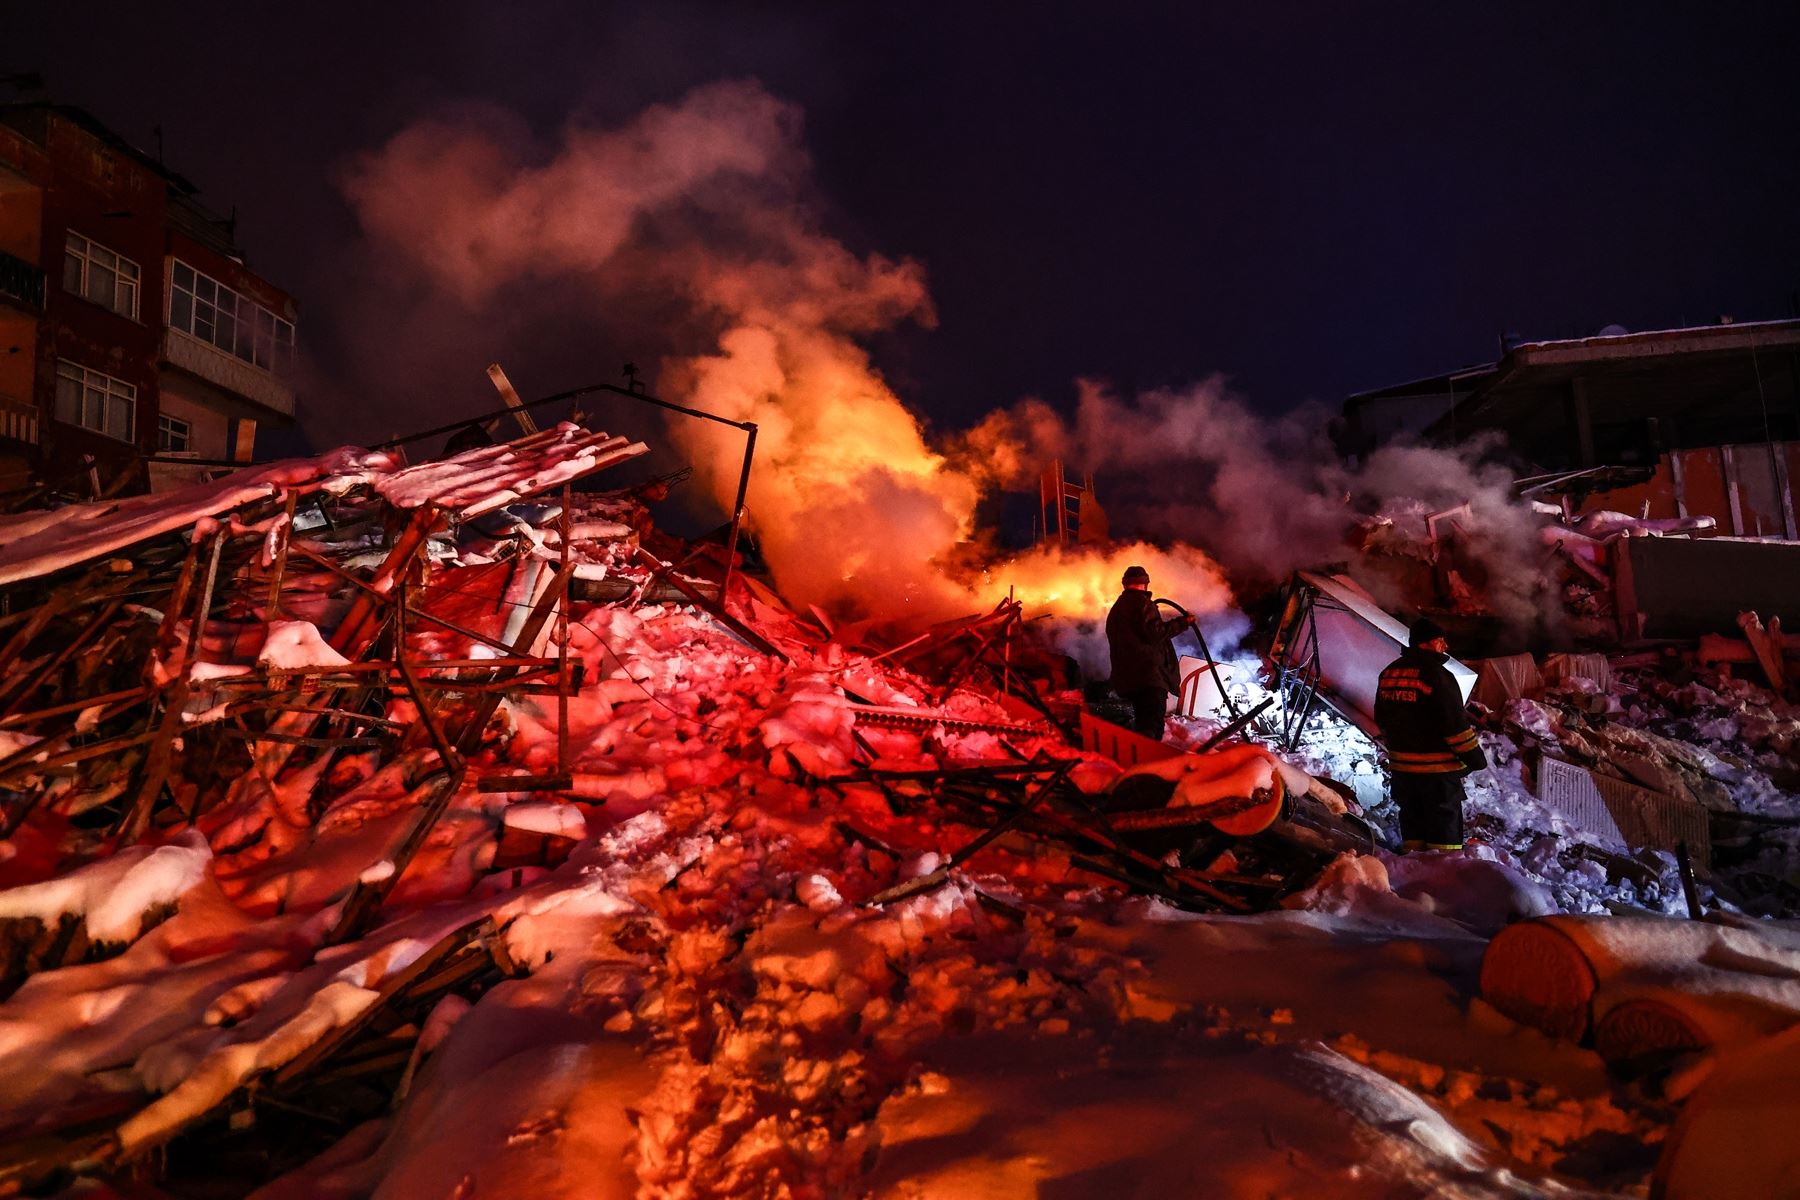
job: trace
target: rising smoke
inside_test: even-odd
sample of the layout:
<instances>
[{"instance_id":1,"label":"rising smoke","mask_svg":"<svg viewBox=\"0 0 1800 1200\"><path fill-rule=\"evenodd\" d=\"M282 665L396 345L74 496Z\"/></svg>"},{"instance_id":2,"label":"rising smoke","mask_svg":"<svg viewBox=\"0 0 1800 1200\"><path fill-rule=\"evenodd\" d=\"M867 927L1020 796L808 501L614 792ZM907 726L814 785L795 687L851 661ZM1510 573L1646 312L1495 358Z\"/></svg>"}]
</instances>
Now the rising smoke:
<instances>
[{"instance_id":1,"label":"rising smoke","mask_svg":"<svg viewBox=\"0 0 1800 1200\"><path fill-rule=\"evenodd\" d=\"M508 333L529 318L602 327L645 309L662 315L667 353L655 383L661 395L759 425L748 512L771 568L790 598L856 614L935 618L988 608L1011 589L1031 607L1073 616L1104 611L1128 562L1148 566L1159 590L1204 615L1233 611L1227 575L1274 580L1295 566L1341 556L1355 501L1415 494L1418 479L1439 480L1446 495L1474 476L1462 460L1421 450L1376 456L1361 473L1346 473L1305 418L1267 423L1215 381L1125 401L1084 382L1073 421L1034 400L992 416L970 433L935 444L869 361L860 340L903 323L935 320L922 268L915 262L856 253L823 230L797 110L748 80L711 84L608 130L572 125L552 147L538 144L512 121L487 112L418 123L350 166L343 186L376 258ZM1051 456L1126 481L1108 505L1150 540L1094 551L1037 551L1009 558L969 553L976 505L987 490L1028 482ZM685 420L669 429L722 509L732 501L742 443L737 432Z\"/></svg>"},{"instance_id":2,"label":"rising smoke","mask_svg":"<svg viewBox=\"0 0 1800 1200\"><path fill-rule=\"evenodd\" d=\"M1167 585L1198 611L1223 610L1231 600L1219 570L1199 551L1128 547L1078 560L1037 554L970 579L959 547L973 536L975 506L994 479L986 465L955 461L931 447L920 423L873 368L857 339L903 322L934 320L922 270L916 263L854 253L820 228L797 111L750 81L708 85L615 129L570 128L553 149L537 148L492 119L427 122L404 131L348 171L344 189L379 256L409 268L473 309L531 279L587 284L597 325L628 290L678 299L684 336L704 348L668 357L656 383L663 394L760 427L748 512L771 568L792 598L854 612L939 617L990 606L1010 587L1033 605L1091 611L1109 601L1129 557L1154 558ZM721 507L731 501L742 442L735 432L686 421L670 427Z\"/></svg>"}]
</instances>

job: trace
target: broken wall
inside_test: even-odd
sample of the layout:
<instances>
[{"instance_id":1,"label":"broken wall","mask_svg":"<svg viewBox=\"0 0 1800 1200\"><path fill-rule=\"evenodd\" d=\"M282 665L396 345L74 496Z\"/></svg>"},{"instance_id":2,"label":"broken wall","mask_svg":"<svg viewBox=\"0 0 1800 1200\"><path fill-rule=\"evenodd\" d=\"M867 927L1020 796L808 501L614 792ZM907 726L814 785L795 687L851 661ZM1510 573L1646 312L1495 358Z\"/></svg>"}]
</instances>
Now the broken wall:
<instances>
[{"instance_id":1,"label":"broken wall","mask_svg":"<svg viewBox=\"0 0 1800 1200\"><path fill-rule=\"evenodd\" d=\"M1647 537L1618 539L1613 545L1621 637L1629 641L1650 638L1688 638L1711 632L1736 634L1738 613L1751 610L1767 621L1778 616L1787 627L1800 620L1800 543L1721 538L1700 539Z\"/></svg>"}]
</instances>

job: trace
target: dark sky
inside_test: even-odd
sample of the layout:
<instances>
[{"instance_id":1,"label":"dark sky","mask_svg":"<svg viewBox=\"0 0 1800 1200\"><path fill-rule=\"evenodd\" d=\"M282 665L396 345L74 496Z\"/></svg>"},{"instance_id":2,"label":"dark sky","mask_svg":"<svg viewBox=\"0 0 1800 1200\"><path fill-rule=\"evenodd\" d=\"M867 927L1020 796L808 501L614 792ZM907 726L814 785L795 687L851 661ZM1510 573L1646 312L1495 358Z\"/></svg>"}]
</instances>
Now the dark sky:
<instances>
[{"instance_id":1,"label":"dark sky","mask_svg":"<svg viewBox=\"0 0 1800 1200\"><path fill-rule=\"evenodd\" d=\"M333 261L355 232L333 179L344 160L445 104L479 98L517 110L548 137L573 114L609 123L714 78L750 75L802 108L833 230L857 249L919 258L928 270L940 326L885 336L876 357L905 397L940 425L958 425L1029 393L1067 403L1075 376L1106 377L1127 390L1223 374L1270 412L1491 357L1500 329L1538 337L1792 313L1800 278L1800 4L1764 4L677 4L520 3L63 4L9 3L0 19L0 71L41 70L55 99L84 106L142 146L161 125L169 164L198 183L213 208L238 208L250 262L300 298L303 340L335 303ZM491 402L472 347L471 402Z\"/></svg>"}]
</instances>

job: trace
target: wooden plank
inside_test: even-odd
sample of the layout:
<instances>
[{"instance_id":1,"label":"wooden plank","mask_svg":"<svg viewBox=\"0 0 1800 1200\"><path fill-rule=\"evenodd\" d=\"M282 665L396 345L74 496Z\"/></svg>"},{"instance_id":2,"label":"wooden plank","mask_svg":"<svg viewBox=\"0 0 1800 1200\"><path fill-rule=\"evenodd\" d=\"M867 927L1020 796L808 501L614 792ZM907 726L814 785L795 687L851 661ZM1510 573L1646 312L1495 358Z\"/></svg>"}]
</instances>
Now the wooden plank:
<instances>
[{"instance_id":1,"label":"wooden plank","mask_svg":"<svg viewBox=\"0 0 1800 1200\"><path fill-rule=\"evenodd\" d=\"M325 568L362 591L372 594L385 602L391 598L375 590L371 583L358 578L339 565L303 546L295 546L294 551L303 557ZM509 653L511 648L505 643L425 611L414 610L415 616L478 642Z\"/></svg>"},{"instance_id":2,"label":"wooden plank","mask_svg":"<svg viewBox=\"0 0 1800 1200\"><path fill-rule=\"evenodd\" d=\"M279 536L279 543L270 579L265 608L265 619L274 619L280 612L281 591L293 532L293 525L299 493L298 489L289 488L284 508L284 517Z\"/></svg>"},{"instance_id":3,"label":"wooden plank","mask_svg":"<svg viewBox=\"0 0 1800 1200\"><path fill-rule=\"evenodd\" d=\"M464 948L488 935L495 928L491 916L484 916L452 931L404 968L385 979L377 990L377 999L350 1021L338 1027L272 1073L269 1081L276 1086L288 1086L309 1073L369 1025L379 1013L417 982Z\"/></svg>"},{"instance_id":4,"label":"wooden plank","mask_svg":"<svg viewBox=\"0 0 1800 1200\"><path fill-rule=\"evenodd\" d=\"M98 614L92 617L75 637L69 640L53 655L20 687L13 691L0 709L0 718L11 715L52 678L55 672L105 630L124 603L122 599L114 596Z\"/></svg>"},{"instance_id":5,"label":"wooden plank","mask_svg":"<svg viewBox=\"0 0 1800 1200\"><path fill-rule=\"evenodd\" d=\"M305 556L324 565L356 584L360 590L330 641L330 645L339 653L350 658L359 658L374 635L377 611L390 602L393 588L427 543L430 531L441 515L436 505L426 504L414 511L409 521L394 540L386 557L371 581L362 581L323 557L303 550Z\"/></svg>"},{"instance_id":6,"label":"wooden plank","mask_svg":"<svg viewBox=\"0 0 1800 1200\"><path fill-rule=\"evenodd\" d=\"M525 407L521 398L513 386L499 363L492 363L486 369L488 376L524 434L535 434L539 432L539 428L530 412Z\"/></svg>"},{"instance_id":7,"label":"wooden plank","mask_svg":"<svg viewBox=\"0 0 1800 1200\"><path fill-rule=\"evenodd\" d=\"M467 771L466 762L440 725L436 715L421 696L417 682L402 654L396 662L413 690L417 711L447 771L406 835L389 857L394 869L383 879L372 882L358 881L324 940L326 945L333 945L357 935L365 923L378 911L386 896L402 877L416 854L460 787Z\"/></svg>"},{"instance_id":8,"label":"wooden plank","mask_svg":"<svg viewBox=\"0 0 1800 1200\"><path fill-rule=\"evenodd\" d=\"M1770 628L1766 630L1759 616L1754 612L1741 612L1736 619L1773 690L1778 693L1785 693L1787 686L1786 670L1780 643L1780 617L1771 618Z\"/></svg>"},{"instance_id":9,"label":"wooden plank","mask_svg":"<svg viewBox=\"0 0 1800 1200\"><path fill-rule=\"evenodd\" d=\"M192 671L197 657L217 580L220 558L227 534L221 532L214 535L201 596L190 625L185 657L180 675L165 695L163 715L147 763L142 785L118 827L117 845L129 845L142 835L165 784L173 761L175 735L190 692Z\"/></svg>"},{"instance_id":10,"label":"wooden plank","mask_svg":"<svg viewBox=\"0 0 1800 1200\"><path fill-rule=\"evenodd\" d=\"M55 617L67 609L76 605L94 577L91 573L79 583L67 585L54 591L33 613L0 650L0 673L4 671L31 641L35 640Z\"/></svg>"},{"instance_id":11,"label":"wooden plank","mask_svg":"<svg viewBox=\"0 0 1800 1200\"><path fill-rule=\"evenodd\" d=\"M286 745L336 749L354 747L382 748L391 745L391 739L375 735L319 736L296 735L269 730L264 731L226 727L219 731L221 736L251 742L266 742Z\"/></svg>"}]
</instances>

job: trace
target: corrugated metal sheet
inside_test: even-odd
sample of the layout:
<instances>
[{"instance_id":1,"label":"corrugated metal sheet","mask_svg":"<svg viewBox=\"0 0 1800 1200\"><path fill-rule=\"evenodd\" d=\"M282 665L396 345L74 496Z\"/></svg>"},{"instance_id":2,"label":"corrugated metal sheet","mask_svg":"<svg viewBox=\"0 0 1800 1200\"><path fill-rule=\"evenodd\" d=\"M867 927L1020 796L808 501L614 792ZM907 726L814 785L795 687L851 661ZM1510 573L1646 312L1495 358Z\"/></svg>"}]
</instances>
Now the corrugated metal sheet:
<instances>
[{"instance_id":1,"label":"corrugated metal sheet","mask_svg":"<svg viewBox=\"0 0 1800 1200\"><path fill-rule=\"evenodd\" d=\"M1537 796L1579 830L1633 847L1673 851L1678 843L1686 841L1691 857L1702 863L1710 861L1710 837L1707 810L1701 805L1594 772L1575 764L1547 756L1541 760L1537 776Z\"/></svg>"}]
</instances>

